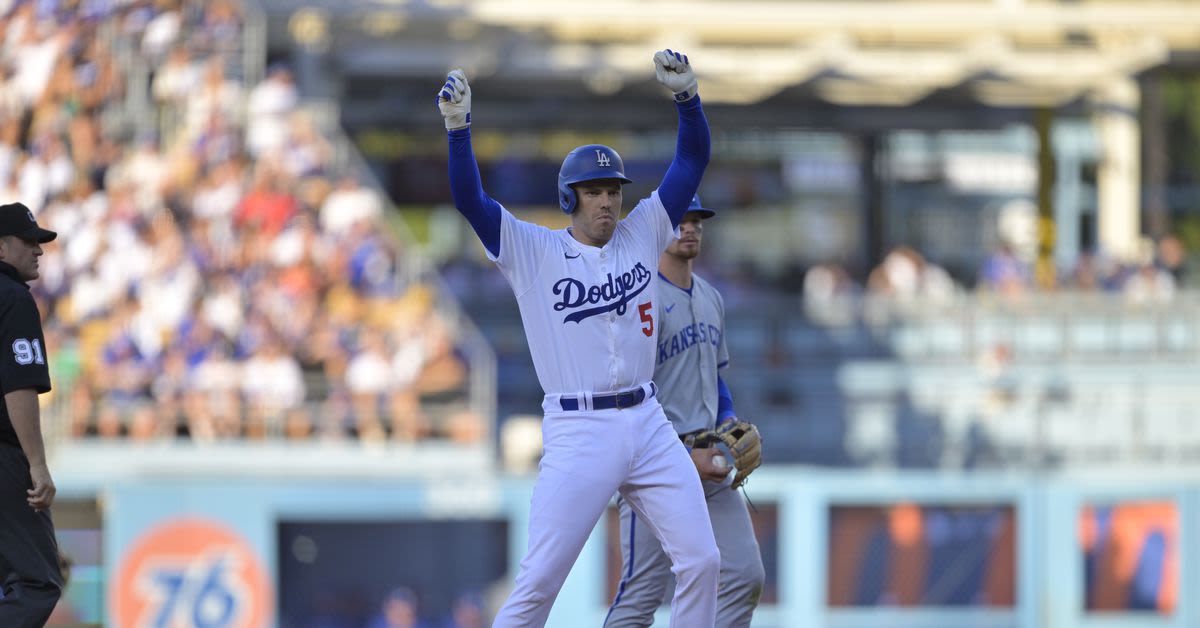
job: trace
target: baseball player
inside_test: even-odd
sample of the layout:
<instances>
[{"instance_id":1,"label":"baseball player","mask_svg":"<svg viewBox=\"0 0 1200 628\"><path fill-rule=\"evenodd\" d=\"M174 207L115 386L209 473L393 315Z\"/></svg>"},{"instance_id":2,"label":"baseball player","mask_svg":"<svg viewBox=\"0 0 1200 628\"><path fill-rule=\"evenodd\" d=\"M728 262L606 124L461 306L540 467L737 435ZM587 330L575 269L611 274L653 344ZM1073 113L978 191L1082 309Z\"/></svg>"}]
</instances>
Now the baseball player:
<instances>
[{"instance_id":1,"label":"baseball player","mask_svg":"<svg viewBox=\"0 0 1200 628\"><path fill-rule=\"evenodd\" d=\"M669 420L684 441L692 444L690 455L704 487L709 514L721 556L716 628L748 627L762 591L765 575L759 548L745 502L734 489L759 464L757 429L745 429L740 433L745 445L731 438L728 444L737 461L738 476L731 475L722 451L712 445L725 440L720 435L738 424L731 395L719 373L729 362L724 336L724 306L722 296L708 283L692 272L693 261L701 251L703 220L714 216L716 211L703 207L696 196L679 226L680 235L661 256L656 292L661 312L654 382L660 386L659 399ZM626 499L619 497L623 561L622 578L604 626L608 628L649 627L664 596L671 575L669 562L662 547ZM738 451L744 451L748 457L738 459Z\"/></svg>"},{"instance_id":2,"label":"baseball player","mask_svg":"<svg viewBox=\"0 0 1200 628\"><path fill-rule=\"evenodd\" d=\"M27 284L39 277L39 258L43 253L42 245L56 239L57 233L40 227L28 207L21 203L0 204L0 395L0 515L0 627L44 626L62 594L64 583L50 510L57 492L47 462L42 433L38 396L51 390L47 353L40 314Z\"/></svg>"},{"instance_id":3,"label":"baseball player","mask_svg":"<svg viewBox=\"0 0 1200 628\"><path fill-rule=\"evenodd\" d=\"M657 79L673 92L679 120L676 154L658 188L622 219L622 185L628 182L620 156L610 146L586 145L572 150L563 161L558 178L560 207L571 216L571 226L557 231L519 220L483 192L471 145L470 88L462 70L451 71L437 98L448 132L450 181L454 200L513 289L540 384L544 390L543 454L531 501L527 547L513 591L495 619L494 627L542 627L566 576L614 492L619 492L662 544L677 578L671 624L680 628L708 627L714 624L719 557L701 486L688 453L661 409L652 379L660 311L653 284L661 252L671 243L710 158L710 138L693 71L685 55L665 49L654 54Z\"/></svg>"}]
</instances>

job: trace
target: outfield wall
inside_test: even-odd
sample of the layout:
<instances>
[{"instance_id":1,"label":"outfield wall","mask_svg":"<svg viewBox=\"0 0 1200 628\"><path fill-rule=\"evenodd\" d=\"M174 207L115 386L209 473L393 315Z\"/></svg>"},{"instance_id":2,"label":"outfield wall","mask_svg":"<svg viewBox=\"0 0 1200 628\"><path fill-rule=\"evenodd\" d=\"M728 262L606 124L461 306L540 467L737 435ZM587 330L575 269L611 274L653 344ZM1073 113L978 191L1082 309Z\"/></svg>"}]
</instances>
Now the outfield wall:
<instances>
[{"instance_id":1,"label":"outfield wall","mask_svg":"<svg viewBox=\"0 0 1200 628\"><path fill-rule=\"evenodd\" d=\"M1130 471L1068 475L832 472L808 468L774 466L758 471L748 486L770 579L755 627L904 628L1123 626L1200 626L1200 604L1183 592L1196 590L1200 572L1200 473ZM500 477L469 471L433 479L372 477L292 478L175 475L127 478L97 489L102 526L102 611L109 625L298 625L317 616L346 617L373 607L394 586L414 588L433 617L463 591L476 591L493 604L501 601L524 549L532 477ZM549 626L600 626L616 575L615 525L606 517L594 532L560 594ZM77 497L84 492L67 480L62 494Z\"/></svg>"}]
</instances>

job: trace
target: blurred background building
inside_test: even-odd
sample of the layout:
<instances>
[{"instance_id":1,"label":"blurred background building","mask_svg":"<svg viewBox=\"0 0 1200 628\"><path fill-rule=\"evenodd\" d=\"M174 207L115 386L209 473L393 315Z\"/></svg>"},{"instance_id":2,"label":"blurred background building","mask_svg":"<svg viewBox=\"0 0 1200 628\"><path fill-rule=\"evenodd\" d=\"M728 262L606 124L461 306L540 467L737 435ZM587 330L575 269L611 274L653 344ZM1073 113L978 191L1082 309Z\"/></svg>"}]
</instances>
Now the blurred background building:
<instances>
[{"instance_id":1,"label":"blurred background building","mask_svg":"<svg viewBox=\"0 0 1200 628\"><path fill-rule=\"evenodd\" d=\"M522 218L565 227L553 183L563 154L595 140L617 147L629 168L631 202L649 193L673 156L675 115L651 74L653 50L678 47L694 59L713 134L713 158L699 193L723 218L711 224L699 270L726 294L731 386L739 413L763 430L767 463L749 487L770 581L755 627L1200 626L1200 603L1183 594L1200 586L1200 523L1200 273L1200 5L1182 0L898 0L820 1L280 0L0 0L0 186L62 235L47 251L35 292L44 311L55 390L42 400L60 498L55 514L73 577L57 625L335 626L488 625L524 547L525 511L539 448L540 395L512 294L450 202L443 126L431 99L447 68L464 67L473 84L475 145L486 190ZM619 563L611 517L599 526L556 605L553 626L600 625Z\"/></svg>"}]
</instances>

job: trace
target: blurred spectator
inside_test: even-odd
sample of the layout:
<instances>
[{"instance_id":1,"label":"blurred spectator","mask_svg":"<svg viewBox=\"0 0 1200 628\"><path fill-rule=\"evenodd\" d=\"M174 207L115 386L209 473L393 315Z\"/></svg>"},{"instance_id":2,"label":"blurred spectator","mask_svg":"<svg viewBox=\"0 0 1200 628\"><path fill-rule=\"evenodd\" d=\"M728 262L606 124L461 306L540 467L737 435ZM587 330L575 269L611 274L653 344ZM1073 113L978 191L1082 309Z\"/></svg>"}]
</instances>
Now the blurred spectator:
<instances>
[{"instance_id":1,"label":"blurred spectator","mask_svg":"<svg viewBox=\"0 0 1200 628\"><path fill-rule=\"evenodd\" d=\"M241 370L222 345L218 344L205 351L197 354L197 359L194 365L190 388L185 399L187 430L193 440L210 441L220 438L240 436L242 407L240 394Z\"/></svg>"},{"instance_id":2,"label":"blurred spectator","mask_svg":"<svg viewBox=\"0 0 1200 628\"><path fill-rule=\"evenodd\" d=\"M236 226L261 232L272 236L278 233L295 214L297 210L296 200L288 193L283 185L283 179L273 168L261 161L254 172L254 180L251 188L240 202L234 217Z\"/></svg>"},{"instance_id":3,"label":"blurred spectator","mask_svg":"<svg viewBox=\"0 0 1200 628\"><path fill-rule=\"evenodd\" d=\"M244 194L242 164L236 160L229 160L212 167L198 184L192 197L191 210L192 217L198 220L230 222Z\"/></svg>"},{"instance_id":4,"label":"blurred spectator","mask_svg":"<svg viewBox=\"0 0 1200 628\"><path fill-rule=\"evenodd\" d=\"M238 157L242 151L241 135L228 116L222 112L213 111L191 137L190 153L197 161L196 165L203 169L216 168Z\"/></svg>"},{"instance_id":5,"label":"blurred spectator","mask_svg":"<svg viewBox=\"0 0 1200 628\"><path fill-rule=\"evenodd\" d=\"M1167 235L1158 242L1157 249L1157 258L1161 268L1169 273L1173 278L1177 286L1183 287L1189 285L1189 280L1194 279L1195 273L1191 272L1191 267L1194 263L1182 241L1176 235Z\"/></svg>"},{"instance_id":6,"label":"blurred spectator","mask_svg":"<svg viewBox=\"0 0 1200 628\"><path fill-rule=\"evenodd\" d=\"M307 408L303 407L297 407L288 411L284 421L283 434L285 439L289 440L298 441L306 440L312 436L314 429L312 418Z\"/></svg>"},{"instance_id":7,"label":"blurred spectator","mask_svg":"<svg viewBox=\"0 0 1200 628\"><path fill-rule=\"evenodd\" d=\"M196 93L201 77L200 70L194 62L186 45L176 45L171 50L165 61L156 71L151 87L152 96L160 106L171 108L173 112L182 111L190 95ZM169 121L177 119L172 116Z\"/></svg>"},{"instance_id":8,"label":"blurred spectator","mask_svg":"<svg viewBox=\"0 0 1200 628\"><path fill-rule=\"evenodd\" d=\"M860 294L861 290L845 268L837 263L816 264L809 268L804 277L802 291L802 299L805 312L809 319L824 324L847 324L853 317L857 298Z\"/></svg>"},{"instance_id":9,"label":"blurred spectator","mask_svg":"<svg viewBox=\"0 0 1200 628\"><path fill-rule=\"evenodd\" d=\"M199 12L199 19L192 32L193 44L219 53L227 55L237 50L240 44L242 17L242 10L239 3L234 0L210 0L201 4L203 11Z\"/></svg>"},{"instance_id":10,"label":"blurred spectator","mask_svg":"<svg viewBox=\"0 0 1200 628\"><path fill-rule=\"evenodd\" d=\"M1011 246L1003 242L983 263L979 273L977 288L1007 296L1018 296L1028 293L1033 287L1032 272L1028 265L1017 256Z\"/></svg>"},{"instance_id":11,"label":"blurred spectator","mask_svg":"<svg viewBox=\"0 0 1200 628\"><path fill-rule=\"evenodd\" d=\"M936 301L946 301L953 297L957 288L952 278L943 268L926 260L920 253L908 246L899 246L890 251L876 268L872 270L868 278L867 287L869 292L874 295L887 296L904 303Z\"/></svg>"},{"instance_id":12,"label":"blurred spectator","mask_svg":"<svg viewBox=\"0 0 1200 628\"><path fill-rule=\"evenodd\" d=\"M115 403L107 402L102 402L97 411L94 423L95 434L102 439L116 439L125 436L125 423L120 409Z\"/></svg>"},{"instance_id":13,"label":"blurred spectator","mask_svg":"<svg viewBox=\"0 0 1200 628\"><path fill-rule=\"evenodd\" d=\"M247 149L251 155L260 156L281 150L288 140L289 130L288 116L297 108L299 101L299 95L290 70L283 65L275 64L268 69L267 77L250 91L247 103Z\"/></svg>"},{"instance_id":14,"label":"blurred spectator","mask_svg":"<svg viewBox=\"0 0 1200 628\"><path fill-rule=\"evenodd\" d=\"M223 59L214 56L205 63L199 87L188 97L184 125L186 137L195 137L201 134L202 129L209 125L215 114L219 119L234 120L239 119L242 111L243 89L236 81L227 79Z\"/></svg>"},{"instance_id":15,"label":"blurred spectator","mask_svg":"<svg viewBox=\"0 0 1200 628\"><path fill-rule=\"evenodd\" d=\"M26 3L16 8L17 13L10 22L6 42L13 42L11 48L6 46L16 73L13 79L14 86L26 108L38 104L49 82L59 56L65 49L71 35L68 29L56 29L51 22L36 19L33 9L34 3Z\"/></svg>"},{"instance_id":16,"label":"blurred spectator","mask_svg":"<svg viewBox=\"0 0 1200 628\"><path fill-rule=\"evenodd\" d=\"M320 227L337 238L348 233L359 223L376 224L382 217L382 204L376 192L361 185L356 177L346 176L340 180L337 187L329 193L320 209Z\"/></svg>"},{"instance_id":17,"label":"blurred spectator","mask_svg":"<svg viewBox=\"0 0 1200 628\"><path fill-rule=\"evenodd\" d=\"M59 195L66 191L74 179L75 172L73 163L68 155L63 141L55 135L51 134L41 135L35 142L32 153L35 158L29 162L27 167L34 167L40 171L38 176L43 182L43 189L42 194L48 199Z\"/></svg>"},{"instance_id":18,"label":"blurred spectator","mask_svg":"<svg viewBox=\"0 0 1200 628\"><path fill-rule=\"evenodd\" d=\"M393 590L382 601L380 609L370 621L366 624L366 628L433 628L426 622L420 620L418 613L418 601L415 593L410 589L402 587Z\"/></svg>"},{"instance_id":19,"label":"blurred spectator","mask_svg":"<svg viewBox=\"0 0 1200 628\"><path fill-rule=\"evenodd\" d=\"M1088 251L1082 251L1077 259L1065 284L1067 288L1082 292L1098 291L1103 292L1112 292L1120 290L1125 278L1124 270L1112 257L1102 253L1095 253Z\"/></svg>"},{"instance_id":20,"label":"blurred spectator","mask_svg":"<svg viewBox=\"0 0 1200 628\"><path fill-rule=\"evenodd\" d=\"M270 425L282 424L283 415L296 408L304 401L306 389L301 370L295 358L286 352L278 339L268 334L242 364L241 387L247 410L247 428L256 432Z\"/></svg>"},{"instance_id":21,"label":"blurred spectator","mask_svg":"<svg viewBox=\"0 0 1200 628\"><path fill-rule=\"evenodd\" d=\"M157 135L145 134L137 140L136 147L131 150L107 173L107 187L127 187L132 193L133 214L139 216L149 216L160 211L168 184L169 171L167 159L159 150Z\"/></svg>"},{"instance_id":22,"label":"blurred spectator","mask_svg":"<svg viewBox=\"0 0 1200 628\"><path fill-rule=\"evenodd\" d=\"M359 437L368 440L382 440L385 434L380 418L384 398L392 383L387 344L382 333L377 330L366 328L360 335L357 350L349 362L346 372L346 388L350 392L356 417Z\"/></svg>"},{"instance_id":23,"label":"blurred spectator","mask_svg":"<svg viewBox=\"0 0 1200 628\"><path fill-rule=\"evenodd\" d=\"M441 628L484 628L488 624L484 615L484 600L480 594L472 592L466 592L461 594L454 600L450 615Z\"/></svg>"},{"instance_id":24,"label":"blurred spectator","mask_svg":"<svg viewBox=\"0 0 1200 628\"><path fill-rule=\"evenodd\" d=\"M379 298L395 296L399 288L395 262L397 255L391 243L370 223L358 222L344 240L350 252L346 260L349 283L360 295Z\"/></svg>"},{"instance_id":25,"label":"blurred spectator","mask_svg":"<svg viewBox=\"0 0 1200 628\"><path fill-rule=\"evenodd\" d=\"M1143 263L1125 280L1122 291L1128 303L1135 305L1142 305L1168 302L1174 297L1176 290L1176 282L1171 273L1148 261Z\"/></svg>"},{"instance_id":26,"label":"blurred spectator","mask_svg":"<svg viewBox=\"0 0 1200 628\"><path fill-rule=\"evenodd\" d=\"M191 385L190 370L185 353L177 347L173 347L165 353L160 371L154 378L151 385L151 392L154 406L163 420L164 436L174 435L177 430L177 425L184 412L184 400Z\"/></svg>"},{"instance_id":27,"label":"blurred spectator","mask_svg":"<svg viewBox=\"0 0 1200 628\"><path fill-rule=\"evenodd\" d=\"M298 180L326 174L332 152L330 145L321 135L313 119L303 111L296 111L289 116L289 130L288 141L270 158L279 162L283 170L292 177Z\"/></svg>"},{"instance_id":28,"label":"blurred spectator","mask_svg":"<svg viewBox=\"0 0 1200 628\"><path fill-rule=\"evenodd\" d=\"M233 338L242 327L245 319L246 303L246 294L236 276L230 273L223 273L210 276L198 313L203 322L226 338Z\"/></svg>"},{"instance_id":29,"label":"blurred spectator","mask_svg":"<svg viewBox=\"0 0 1200 628\"><path fill-rule=\"evenodd\" d=\"M23 101L16 85L15 76L15 70L9 62L0 60L0 118L13 122L20 116L23 106ZM0 156L0 175L6 175L10 168L15 147L10 144L5 146L6 150Z\"/></svg>"},{"instance_id":30,"label":"blurred spectator","mask_svg":"<svg viewBox=\"0 0 1200 628\"><path fill-rule=\"evenodd\" d=\"M19 165L24 159L24 155L18 155L14 158L12 168L0 181L0 194L3 198L14 199L18 199L22 202L27 200L22 193L19 180ZM35 206L27 202L25 204L33 210Z\"/></svg>"},{"instance_id":31,"label":"blurred spectator","mask_svg":"<svg viewBox=\"0 0 1200 628\"><path fill-rule=\"evenodd\" d=\"M100 367L95 374L101 396L122 403L133 403L149 394L149 386L156 369L154 355L138 344L137 303L126 300L114 313L109 328L109 337L99 350Z\"/></svg>"},{"instance_id":32,"label":"blurred spectator","mask_svg":"<svg viewBox=\"0 0 1200 628\"><path fill-rule=\"evenodd\" d=\"M143 55L154 60L159 60L179 37L182 24L182 16L176 1L171 0L157 2L158 13L149 19L143 31L141 45Z\"/></svg>"},{"instance_id":33,"label":"blurred spectator","mask_svg":"<svg viewBox=\"0 0 1200 628\"><path fill-rule=\"evenodd\" d=\"M146 403L134 405L129 417L128 436L131 441L145 441L157 439L166 436L156 406Z\"/></svg>"},{"instance_id":34,"label":"blurred spectator","mask_svg":"<svg viewBox=\"0 0 1200 628\"><path fill-rule=\"evenodd\" d=\"M1060 285L1068 289L1082 292L1097 291L1102 289L1101 277L1096 258L1090 251L1082 251L1076 260L1075 264L1071 269L1068 278L1064 281L1060 281Z\"/></svg>"},{"instance_id":35,"label":"blurred spectator","mask_svg":"<svg viewBox=\"0 0 1200 628\"><path fill-rule=\"evenodd\" d=\"M1126 268L1120 286L1120 291L1129 305L1161 304L1170 301L1174 296L1176 289L1175 277L1163 267L1157 256L1158 246L1149 237L1144 237L1139 240L1135 259Z\"/></svg>"}]
</instances>

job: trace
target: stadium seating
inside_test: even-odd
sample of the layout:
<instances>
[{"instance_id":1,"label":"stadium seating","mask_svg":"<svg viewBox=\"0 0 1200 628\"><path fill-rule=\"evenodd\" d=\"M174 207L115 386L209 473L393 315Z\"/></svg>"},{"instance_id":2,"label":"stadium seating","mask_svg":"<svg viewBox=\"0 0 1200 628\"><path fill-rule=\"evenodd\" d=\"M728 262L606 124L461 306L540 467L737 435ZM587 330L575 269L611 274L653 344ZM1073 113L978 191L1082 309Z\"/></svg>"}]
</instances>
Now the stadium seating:
<instances>
[{"instance_id":1,"label":"stadium seating","mask_svg":"<svg viewBox=\"0 0 1200 628\"><path fill-rule=\"evenodd\" d=\"M46 317L48 340L53 344L56 392L47 411L49 436L81 439L171 440L290 439L446 440L480 445L488 432L483 418L492 384L471 374L490 372L488 351L478 350L434 275L420 273L403 238L388 228L381 193L335 128L324 128L302 102L286 65L273 65L264 73L265 51L252 49L263 34L245 26L254 9L226 0L212 2L90 3L88 11L56 10L56 3L20 3L6 15L5 62L20 65L28 91L0 115L7 155L0 178L13 184L5 194L22 200L61 236L43 259L44 279L33 286ZM23 63L22 56L45 51L47 63Z\"/></svg>"}]
</instances>

